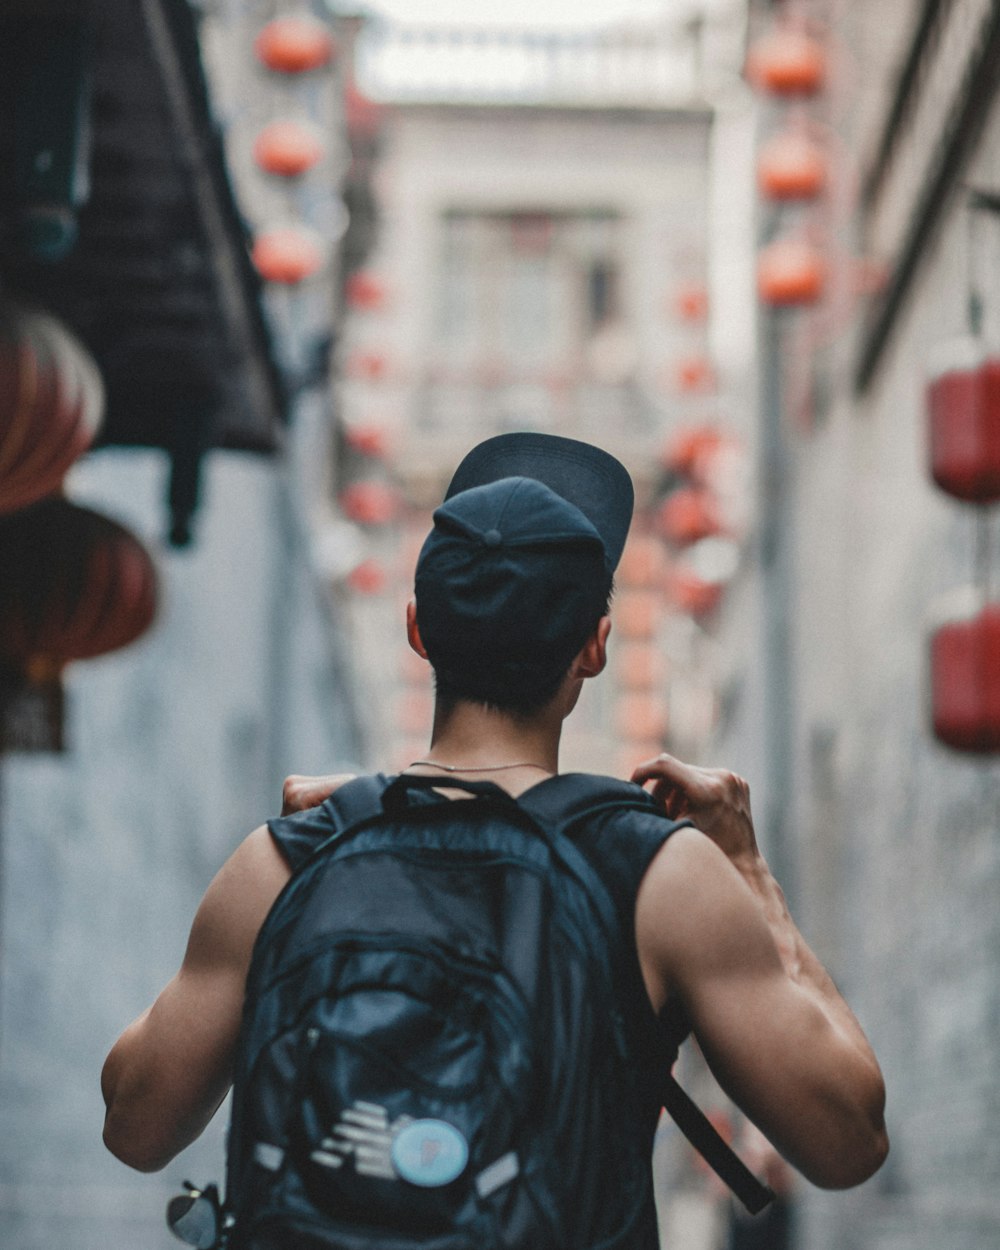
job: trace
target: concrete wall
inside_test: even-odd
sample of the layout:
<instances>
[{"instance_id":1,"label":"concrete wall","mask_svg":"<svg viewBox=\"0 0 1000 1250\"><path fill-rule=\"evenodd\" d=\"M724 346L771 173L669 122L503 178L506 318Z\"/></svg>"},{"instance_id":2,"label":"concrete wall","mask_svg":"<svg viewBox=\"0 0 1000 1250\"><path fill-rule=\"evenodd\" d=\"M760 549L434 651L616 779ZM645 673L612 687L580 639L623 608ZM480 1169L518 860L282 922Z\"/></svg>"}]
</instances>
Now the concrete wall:
<instances>
[{"instance_id":1,"label":"concrete wall","mask_svg":"<svg viewBox=\"0 0 1000 1250\"><path fill-rule=\"evenodd\" d=\"M99 1073L106 1052L122 1028L143 1009L178 967L195 904L220 863L244 835L280 807L280 781L287 771L318 771L353 763L359 753L341 659L344 643L334 634L328 605L308 574L280 464L218 453L210 463L196 545L188 552L157 551L163 594L159 620L150 635L122 653L75 666L68 675L70 748L64 756L8 757L1 766L2 962L0 969L0 1244L13 1250L129 1250L176 1245L162 1221L165 1202L182 1180L222 1179L225 1115L220 1112L202 1140L155 1177L131 1173L103 1150ZM119 451L94 454L75 471L70 494L123 520L156 550L162 526L165 461L156 453Z\"/></svg>"},{"instance_id":2,"label":"concrete wall","mask_svg":"<svg viewBox=\"0 0 1000 1250\"><path fill-rule=\"evenodd\" d=\"M857 1192L827 1197L803 1187L803 1245L812 1250L925 1250L946 1245L981 1250L998 1244L1000 1145L995 1126L1000 1100L1000 910L1000 760L963 757L937 744L931 734L927 698L928 635L942 596L974 580L974 513L935 489L926 466L924 392L929 349L964 329L968 266L964 212L956 207L930 250L874 384L859 398L849 388L857 342L848 334L835 348L837 391L834 403L813 429L790 434L792 578L793 792L791 798L802 925L868 1030L886 1072L892 1153L884 1171ZM1000 117L993 117L970 180L995 186L1000 162ZM1000 521L994 508L992 578L1000 586ZM987 300L996 308L1000 289L986 266Z\"/></svg>"},{"instance_id":3,"label":"concrete wall","mask_svg":"<svg viewBox=\"0 0 1000 1250\"><path fill-rule=\"evenodd\" d=\"M853 390L863 304L855 291L828 329L820 363L830 402L813 404L810 421L786 410L781 430L788 462L788 498L778 539L786 554L788 820L793 913L863 1023L885 1068L892 1153L883 1170L862 1188L838 1195L799 1185L799 1250L993 1250L1000 1236L1000 1142L996 1132L1000 1081L1000 759L962 756L938 744L931 733L928 700L929 633L952 592L977 580L975 511L948 498L933 486L926 463L925 396L928 355L935 345L964 331L969 273L982 282L989 344L1000 349L1000 229L995 219L982 229L973 257L959 194L926 254L873 384L859 397ZM830 114L843 142L838 193L844 196L872 151L922 4L830 6L838 53ZM731 655L734 697L712 756L749 773L762 842L768 844L767 812L782 797L761 792L756 769L767 775L768 691L762 679L764 640L750 625L760 620L765 588L753 563L720 624L720 642ZM984 188L1000 186L1000 116L995 109L965 181ZM856 204L825 205L839 242L838 266L850 266L858 253ZM809 313L782 314L782 347L808 369L802 330ZM1000 514L990 516L992 598L1000 594ZM897 233L903 229L919 186L904 180L893 203ZM928 135L943 122L943 96L922 102Z\"/></svg>"}]
</instances>

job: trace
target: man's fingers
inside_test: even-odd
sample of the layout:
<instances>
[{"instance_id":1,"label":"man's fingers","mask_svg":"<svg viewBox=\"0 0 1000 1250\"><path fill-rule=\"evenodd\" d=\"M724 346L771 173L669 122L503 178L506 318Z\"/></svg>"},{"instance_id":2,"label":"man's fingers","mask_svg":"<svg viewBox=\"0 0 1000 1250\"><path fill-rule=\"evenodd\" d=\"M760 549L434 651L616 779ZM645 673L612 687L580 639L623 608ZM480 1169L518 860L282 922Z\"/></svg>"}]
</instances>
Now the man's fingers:
<instances>
[{"instance_id":1,"label":"man's fingers","mask_svg":"<svg viewBox=\"0 0 1000 1250\"><path fill-rule=\"evenodd\" d=\"M695 784L697 775L691 768L675 758L664 753L652 760L645 761L634 770L631 777L633 783L644 785L652 781L651 792L653 797L662 804L667 815L672 819L680 819L690 814L692 799L691 787Z\"/></svg>"},{"instance_id":2,"label":"man's fingers","mask_svg":"<svg viewBox=\"0 0 1000 1250\"><path fill-rule=\"evenodd\" d=\"M692 767L666 753L662 753L653 759L642 762L633 771L631 780L638 784L644 784L650 780L665 781L678 786L683 789L694 780L696 773Z\"/></svg>"},{"instance_id":3,"label":"man's fingers","mask_svg":"<svg viewBox=\"0 0 1000 1250\"><path fill-rule=\"evenodd\" d=\"M652 796L662 804L666 815L672 819L689 818L733 860L758 854L750 810L749 786L741 776L727 770L695 767L665 753L643 762L632 772L632 781L641 785L651 784Z\"/></svg>"},{"instance_id":4,"label":"man's fingers","mask_svg":"<svg viewBox=\"0 0 1000 1250\"><path fill-rule=\"evenodd\" d=\"M282 792L282 816L290 815L319 805L344 783L354 778L355 774L331 774L320 776L291 775L285 779Z\"/></svg>"},{"instance_id":5,"label":"man's fingers","mask_svg":"<svg viewBox=\"0 0 1000 1250\"><path fill-rule=\"evenodd\" d=\"M668 814L674 817L687 814L688 807L697 805L704 800L705 778L703 770L688 765L665 752L653 759L643 762L633 771L631 779L634 783L642 785L653 782L652 794L667 807Z\"/></svg>"}]
</instances>

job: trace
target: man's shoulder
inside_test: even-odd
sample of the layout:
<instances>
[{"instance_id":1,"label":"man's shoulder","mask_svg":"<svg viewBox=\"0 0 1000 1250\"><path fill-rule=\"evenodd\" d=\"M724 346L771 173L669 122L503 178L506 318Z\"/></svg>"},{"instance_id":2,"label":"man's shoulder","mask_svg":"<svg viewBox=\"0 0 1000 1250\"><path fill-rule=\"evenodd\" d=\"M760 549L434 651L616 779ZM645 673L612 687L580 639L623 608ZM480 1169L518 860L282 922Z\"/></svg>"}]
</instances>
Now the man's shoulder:
<instances>
[{"instance_id":1,"label":"man's shoulder","mask_svg":"<svg viewBox=\"0 0 1000 1250\"><path fill-rule=\"evenodd\" d=\"M707 836L692 826L678 829L651 860L637 895L637 931L641 949L657 949L673 963L676 956L682 964L696 951L710 951L719 946L739 948L749 930L759 928L764 916L749 887L723 851Z\"/></svg>"}]
</instances>

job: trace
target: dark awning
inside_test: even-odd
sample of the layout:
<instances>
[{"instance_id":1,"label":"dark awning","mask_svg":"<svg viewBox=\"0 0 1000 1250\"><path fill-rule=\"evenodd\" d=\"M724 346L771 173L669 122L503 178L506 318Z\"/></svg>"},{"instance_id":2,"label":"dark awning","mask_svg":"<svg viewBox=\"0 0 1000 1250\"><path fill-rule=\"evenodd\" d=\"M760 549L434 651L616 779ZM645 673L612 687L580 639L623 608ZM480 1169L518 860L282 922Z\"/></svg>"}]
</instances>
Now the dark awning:
<instances>
[{"instance_id":1,"label":"dark awning","mask_svg":"<svg viewBox=\"0 0 1000 1250\"><path fill-rule=\"evenodd\" d=\"M279 443L285 402L261 305L260 283L248 256L246 231L227 176L219 131L213 119L198 46L196 16L185 0L5 0L0 8L0 304L31 302L57 313L89 347L104 375L108 399L102 442L164 447L192 468L210 446L269 452ZM78 200L76 241L60 257L59 221Z\"/></svg>"}]
</instances>

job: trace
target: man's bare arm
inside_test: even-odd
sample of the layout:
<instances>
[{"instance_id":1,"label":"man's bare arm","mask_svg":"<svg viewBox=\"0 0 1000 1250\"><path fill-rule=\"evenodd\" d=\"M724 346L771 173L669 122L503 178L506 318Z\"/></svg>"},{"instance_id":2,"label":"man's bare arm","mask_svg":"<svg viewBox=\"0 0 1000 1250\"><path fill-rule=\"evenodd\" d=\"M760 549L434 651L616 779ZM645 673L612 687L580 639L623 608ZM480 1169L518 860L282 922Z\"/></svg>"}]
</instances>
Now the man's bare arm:
<instances>
[{"instance_id":1,"label":"man's bare arm","mask_svg":"<svg viewBox=\"0 0 1000 1250\"><path fill-rule=\"evenodd\" d=\"M268 911L290 873L265 826L250 835L222 867L205 894L195 917L182 967L148 1010L126 1029L107 1057L101 1080L106 1109L104 1141L120 1160L142 1171L158 1170L202 1132L225 1096L231 1082L232 1059L241 1018L245 980L254 941Z\"/></svg>"},{"instance_id":2,"label":"man's bare arm","mask_svg":"<svg viewBox=\"0 0 1000 1250\"><path fill-rule=\"evenodd\" d=\"M729 773L688 767L666 755L636 770L635 781L650 782L672 816L690 816L700 828L675 833L654 862L642 885L637 906L637 935L651 997L663 999L668 991L680 995L709 1065L727 1093L795 1166L817 1185L836 1189L859 1183L878 1169L889 1147L883 1119L884 1085L875 1056L856 1018L793 923L781 892L755 845L746 783Z\"/></svg>"}]
</instances>

